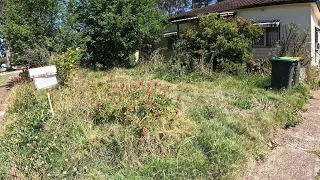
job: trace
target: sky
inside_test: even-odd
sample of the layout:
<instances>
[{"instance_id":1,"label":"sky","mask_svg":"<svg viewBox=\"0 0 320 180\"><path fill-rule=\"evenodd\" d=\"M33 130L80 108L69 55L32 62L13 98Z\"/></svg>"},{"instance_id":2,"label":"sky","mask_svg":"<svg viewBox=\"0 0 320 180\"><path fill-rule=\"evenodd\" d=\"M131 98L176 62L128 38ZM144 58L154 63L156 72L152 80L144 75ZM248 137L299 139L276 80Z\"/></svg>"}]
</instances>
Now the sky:
<instances>
[{"instance_id":1,"label":"sky","mask_svg":"<svg viewBox=\"0 0 320 180\"><path fill-rule=\"evenodd\" d=\"M211 5L216 3L218 1L214 0L209 4ZM186 11L190 11L191 9L192 8L187 8ZM192 0L188 1L191 2L191 1Z\"/></svg>"}]
</instances>

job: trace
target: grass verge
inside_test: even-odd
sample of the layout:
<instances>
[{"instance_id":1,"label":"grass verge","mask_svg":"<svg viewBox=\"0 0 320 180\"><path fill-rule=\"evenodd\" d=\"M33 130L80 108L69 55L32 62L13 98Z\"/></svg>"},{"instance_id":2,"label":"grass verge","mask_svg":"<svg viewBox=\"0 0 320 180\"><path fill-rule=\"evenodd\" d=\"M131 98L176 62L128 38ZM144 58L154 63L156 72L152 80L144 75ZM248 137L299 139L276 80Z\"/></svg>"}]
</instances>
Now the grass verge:
<instances>
[{"instance_id":1,"label":"grass verge","mask_svg":"<svg viewBox=\"0 0 320 180\"><path fill-rule=\"evenodd\" d=\"M14 175L28 179L58 179L62 178L75 179L228 179L236 177L235 172L240 172L248 157L260 157L267 142L273 138L273 132L280 126L287 127L296 125L299 121L299 112L310 97L309 90L301 85L282 94L276 91L267 91L263 88L269 83L269 77L258 75L245 75L233 76L225 74L216 74L208 75L195 73L178 78L163 72L152 73L137 68L129 70L115 69L107 73L99 72L80 72L73 80L68 88L56 88L52 90L55 114L54 118L50 115L45 91L36 91L28 84L17 85L11 93L10 104L6 117L4 132L1 137L0 156L0 176L7 177ZM155 113L155 118L144 118L148 112L143 110L141 115L138 107L145 106L145 94L155 96L152 111L160 113L160 117ZM146 90L133 90L129 97L115 93L119 89L124 90L132 86L122 82L133 82L133 87L142 84ZM179 101L177 116L171 114L176 107L176 101ZM105 101L109 96L114 105L108 105ZM128 105L135 110L128 115ZM114 77L113 85L109 86L110 77ZM153 90L149 92L148 88L155 88L156 84L159 91ZM109 94L108 87L112 87L116 90ZM166 97L170 100L162 99L164 88ZM122 106L117 108L114 103Z\"/></svg>"}]
</instances>

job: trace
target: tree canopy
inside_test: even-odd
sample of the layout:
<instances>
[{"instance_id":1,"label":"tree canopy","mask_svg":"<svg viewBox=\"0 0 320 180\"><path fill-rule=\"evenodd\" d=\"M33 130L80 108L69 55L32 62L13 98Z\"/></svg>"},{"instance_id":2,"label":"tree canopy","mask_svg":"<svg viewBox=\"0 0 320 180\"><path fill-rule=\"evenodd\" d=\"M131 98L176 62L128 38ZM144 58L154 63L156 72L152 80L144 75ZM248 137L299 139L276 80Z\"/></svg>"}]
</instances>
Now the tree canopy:
<instances>
[{"instance_id":1,"label":"tree canopy","mask_svg":"<svg viewBox=\"0 0 320 180\"><path fill-rule=\"evenodd\" d=\"M172 16L177 14L181 12L184 12L190 5L190 1L188 0L157 0L157 2L156 7L161 10L165 11L168 16Z\"/></svg>"},{"instance_id":2,"label":"tree canopy","mask_svg":"<svg viewBox=\"0 0 320 180\"><path fill-rule=\"evenodd\" d=\"M204 7L210 5L214 3L224 1L222 0L157 0L156 6L157 8L166 12L168 16L173 16L182 12L184 12L192 9Z\"/></svg>"},{"instance_id":3,"label":"tree canopy","mask_svg":"<svg viewBox=\"0 0 320 180\"><path fill-rule=\"evenodd\" d=\"M192 3L191 8L193 9L202 7L207 6L214 2L214 0L192 0Z\"/></svg>"},{"instance_id":4,"label":"tree canopy","mask_svg":"<svg viewBox=\"0 0 320 180\"><path fill-rule=\"evenodd\" d=\"M140 49L142 44L151 44L158 40L162 34L165 17L163 13L155 9L155 0L137 0L133 1L123 0L84 0L77 3L73 16L76 17L76 22L85 44L88 57L87 65L112 67L120 65L125 65L129 63L129 55L137 49Z\"/></svg>"},{"instance_id":5,"label":"tree canopy","mask_svg":"<svg viewBox=\"0 0 320 180\"><path fill-rule=\"evenodd\" d=\"M5 38L1 42L3 48L5 43L7 45L6 49L11 49L13 59L16 63L29 64L35 60L34 66L42 65L46 62L36 63L37 59L46 59L56 53L62 53L67 51L71 47L81 47L86 55L83 64L93 66L99 65L111 67L128 64L129 60L129 55L137 49L143 49L143 46L150 46L160 39L165 23L166 18L191 9L208 5L214 2L211 0L137 0L133 1L123 0L25 0L5 0L0 2L0 13L4 13L0 18L1 27L0 34Z\"/></svg>"},{"instance_id":6,"label":"tree canopy","mask_svg":"<svg viewBox=\"0 0 320 180\"><path fill-rule=\"evenodd\" d=\"M1 30L6 39L10 44L15 59L20 59L27 49L33 49L37 47L41 47L50 50L54 49L54 39L59 29L57 25L60 19L60 9L62 6L62 2L58 0L4 0L3 12L4 22L5 22L2 26Z\"/></svg>"}]
</instances>

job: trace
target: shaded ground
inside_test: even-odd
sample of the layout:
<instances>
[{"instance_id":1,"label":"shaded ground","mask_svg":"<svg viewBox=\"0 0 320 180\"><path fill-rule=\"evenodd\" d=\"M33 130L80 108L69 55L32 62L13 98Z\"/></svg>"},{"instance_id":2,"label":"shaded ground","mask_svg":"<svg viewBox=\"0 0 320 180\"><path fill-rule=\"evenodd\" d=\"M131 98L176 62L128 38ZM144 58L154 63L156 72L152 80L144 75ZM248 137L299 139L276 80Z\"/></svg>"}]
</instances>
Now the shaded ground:
<instances>
[{"instance_id":1,"label":"shaded ground","mask_svg":"<svg viewBox=\"0 0 320 180\"><path fill-rule=\"evenodd\" d=\"M277 142L276 140L278 146L274 149L268 152L266 161L256 165L251 169L247 178L244 179L261 180L314 180L320 176L320 127L320 91L318 91L313 93L313 99L311 99L308 105L307 110L303 115L303 122L295 128L285 130L281 130Z\"/></svg>"}]
</instances>

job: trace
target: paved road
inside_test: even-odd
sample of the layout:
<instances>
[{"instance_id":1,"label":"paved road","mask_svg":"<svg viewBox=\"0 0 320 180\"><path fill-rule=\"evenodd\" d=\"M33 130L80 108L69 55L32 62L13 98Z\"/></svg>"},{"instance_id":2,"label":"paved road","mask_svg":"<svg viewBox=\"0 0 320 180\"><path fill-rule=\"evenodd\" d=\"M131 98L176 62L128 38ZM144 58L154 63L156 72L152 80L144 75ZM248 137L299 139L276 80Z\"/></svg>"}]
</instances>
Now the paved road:
<instances>
[{"instance_id":1,"label":"paved road","mask_svg":"<svg viewBox=\"0 0 320 180\"><path fill-rule=\"evenodd\" d=\"M320 105L320 91L312 93L314 98L310 100L307 110L303 115L303 122L295 128L285 130L281 130L279 137L277 141L278 147L268 153L267 160L261 164L254 166L246 179L257 180L315 180L317 176L320 176Z\"/></svg>"}]
</instances>

